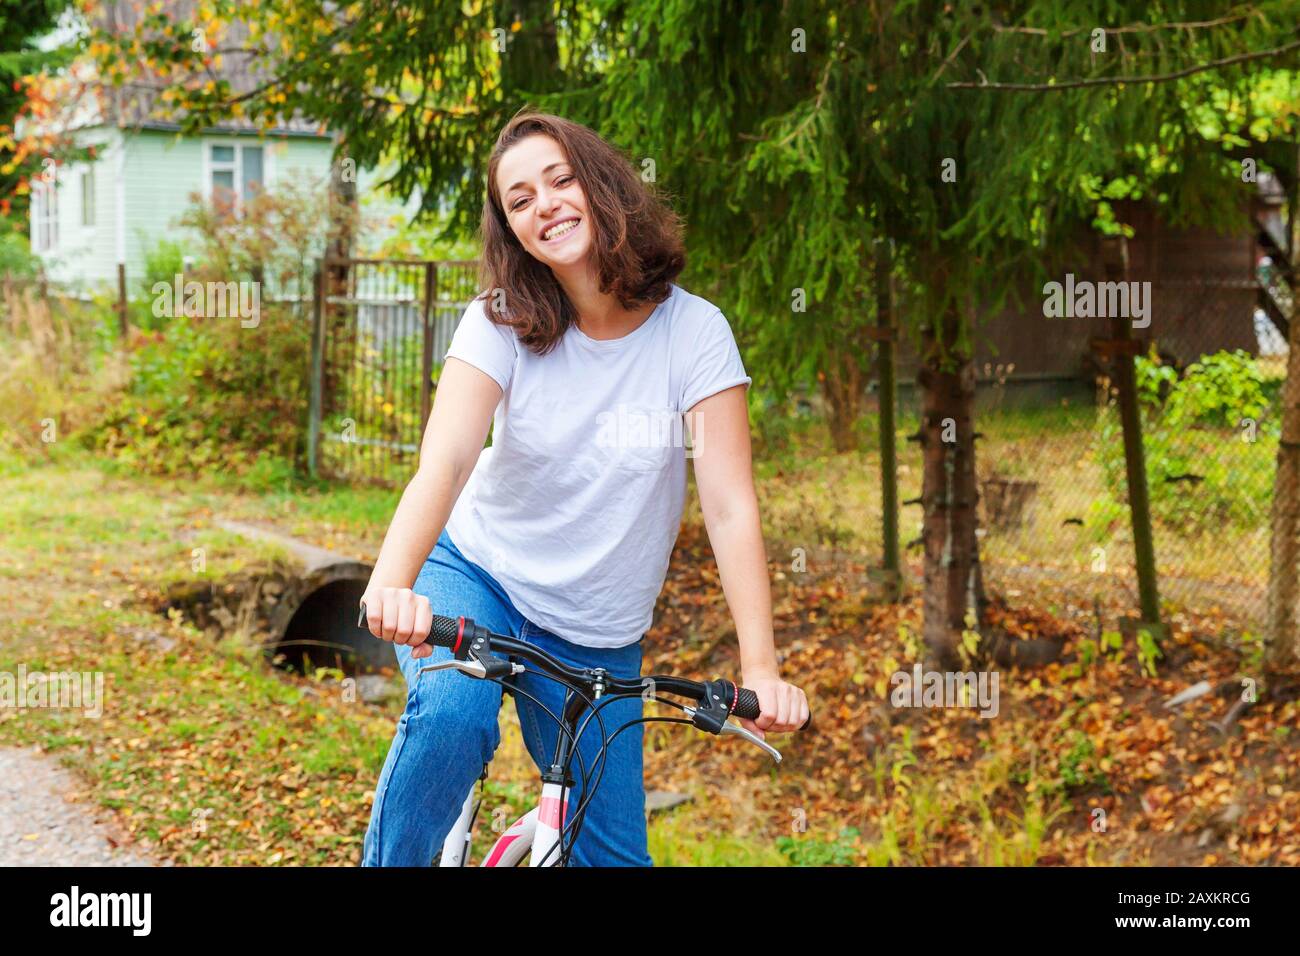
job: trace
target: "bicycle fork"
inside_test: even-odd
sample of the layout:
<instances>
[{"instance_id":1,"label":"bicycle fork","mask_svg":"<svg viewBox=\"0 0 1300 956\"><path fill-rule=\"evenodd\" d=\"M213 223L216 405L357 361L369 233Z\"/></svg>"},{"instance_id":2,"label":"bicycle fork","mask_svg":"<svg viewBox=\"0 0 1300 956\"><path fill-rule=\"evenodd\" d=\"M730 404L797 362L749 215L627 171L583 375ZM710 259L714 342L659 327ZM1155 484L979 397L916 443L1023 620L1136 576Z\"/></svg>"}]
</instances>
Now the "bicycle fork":
<instances>
[{"instance_id":1,"label":"bicycle fork","mask_svg":"<svg viewBox=\"0 0 1300 956\"><path fill-rule=\"evenodd\" d=\"M569 751L573 747L578 719L586 705L581 697L570 692L566 697L562 715L563 725L558 732L554 759L549 769L541 774L542 796L538 808L537 821L529 866L552 866L561 864L562 849L559 845L567 816L569 795L574 783L567 769ZM599 698L603 689L602 682L597 682L595 698Z\"/></svg>"},{"instance_id":2,"label":"bicycle fork","mask_svg":"<svg viewBox=\"0 0 1300 956\"><path fill-rule=\"evenodd\" d=\"M557 782L543 782L542 795L537 811L537 820L532 845L530 860L530 866L554 866L560 863L560 850L558 846L567 812L568 788Z\"/></svg>"},{"instance_id":3,"label":"bicycle fork","mask_svg":"<svg viewBox=\"0 0 1300 956\"><path fill-rule=\"evenodd\" d=\"M467 865L473 827L479 806L475 799L474 787L471 786L457 819L446 836L438 865L442 867L461 867ZM486 780L488 773L488 764L484 764L480 778L480 802L482 797L482 782Z\"/></svg>"}]
</instances>

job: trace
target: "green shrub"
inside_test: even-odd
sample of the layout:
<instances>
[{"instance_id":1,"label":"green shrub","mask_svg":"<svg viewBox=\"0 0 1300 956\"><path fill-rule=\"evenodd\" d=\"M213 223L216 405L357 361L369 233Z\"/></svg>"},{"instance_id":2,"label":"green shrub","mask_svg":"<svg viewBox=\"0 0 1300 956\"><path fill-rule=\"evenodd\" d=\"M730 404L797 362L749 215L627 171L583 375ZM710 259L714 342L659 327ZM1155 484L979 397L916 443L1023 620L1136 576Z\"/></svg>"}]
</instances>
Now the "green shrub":
<instances>
[{"instance_id":1,"label":"green shrub","mask_svg":"<svg viewBox=\"0 0 1300 956\"><path fill-rule=\"evenodd\" d=\"M299 462L306 428L311 321L293 314L292 300L302 300L310 290L311 266L335 231L354 223L352 214L341 210L335 222L324 184L303 181L257 195L238 209L197 196L178 222L190 239L157 241L148 253L143 277L135 288L129 388L84 440L122 466L158 474L182 475L204 473L264 489L282 488L292 481L294 465ZM255 327L245 328L239 317L188 316L181 302L170 302L165 316L154 316L155 283L172 285L180 273L186 282L257 283L261 317ZM186 251L196 259L189 269L183 268Z\"/></svg>"},{"instance_id":2,"label":"green shrub","mask_svg":"<svg viewBox=\"0 0 1300 956\"><path fill-rule=\"evenodd\" d=\"M148 334L130 355L131 387L85 439L88 445L133 468L157 474L187 474L210 470L259 482L280 482L297 457L306 414L306 384L310 336L306 323L294 319L288 310L264 306L258 326L244 329L238 318L206 319L181 316L171 320L166 331Z\"/></svg>"},{"instance_id":3,"label":"green shrub","mask_svg":"<svg viewBox=\"0 0 1300 956\"><path fill-rule=\"evenodd\" d=\"M25 233L13 232L0 228L0 276L8 276L22 278L33 277L39 273L40 259L31 253L29 241Z\"/></svg>"},{"instance_id":4,"label":"green shrub","mask_svg":"<svg viewBox=\"0 0 1300 956\"><path fill-rule=\"evenodd\" d=\"M1070 749L1060 755L1060 785L1066 789L1073 789L1096 786L1109 792L1110 786L1109 780L1099 766L1099 757L1092 739L1086 734L1080 731L1073 731L1070 738Z\"/></svg>"},{"instance_id":5,"label":"green shrub","mask_svg":"<svg viewBox=\"0 0 1300 956\"><path fill-rule=\"evenodd\" d=\"M1170 426L1202 425L1235 429L1247 418L1258 422L1266 416L1277 397L1278 381L1266 381L1258 361L1242 350L1217 352L1189 365L1181 378L1172 367L1141 357L1137 359L1136 367L1139 397L1143 404L1155 412Z\"/></svg>"},{"instance_id":6,"label":"green shrub","mask_svg":"<svg viewBox=\"0 0 1300 956\"><path fill-rule=\"evenodd\" d=\"M777 389L759 385L750 389L748 396L751 431L758 457L790 463L807 456L824 453L829 446L826 424L823 417L816 409L808 388L800 388L784 393Z\"/></svg>"},{"instance_id":7,"label":"green shrub","mask_svg":"<svg viewBox=\"0 0 1300 956\"><path fill-rule=\"evenodd\" d=\"M1224 521L1245 527L1258 527L1271 497L1273 463L1281 423L1276 411L1277 383L1265 379L1257 360L1239 351L1216 353L1188 366L1181 378L1173 368L1139 356L1136 366L1148 484L1153 514L1163 522L1187 530L1207 530ZM1127 485L1121 423L1117 414L1104 416L1099 430L1100 458L1108 486L1118 500L1126 500Z\"/></svg>"},{"instance_id":8,"label":"green shrub","mask_svg":"<svg viewBox=\"0 0 1300 956\"><path fill-rule=\"evenodd\" d=\"M185 247L179 242L164 239L159 241L145 253L144 275L138 283L135 292L137 297L130 307L132 324L146 330L163 329L170 320L165 317L155 316L153 306L155 298L152 288L160 281L172 286L176 276L184 273Z\"/></svg>"},{"instance_id":9,"label":"green shrub","mask_svg":"<svg viewBox=\"0 0 1300 956\"><path fill-rule=\"evenodd\" d=\"M854 866L858 863L860 831L852 826L841 830L835 838L824 840L807 837L796 838L788 836L779 837L776 842L778 850L791 861L792 865L805 867Z\"/></svg>"}]
</instances>

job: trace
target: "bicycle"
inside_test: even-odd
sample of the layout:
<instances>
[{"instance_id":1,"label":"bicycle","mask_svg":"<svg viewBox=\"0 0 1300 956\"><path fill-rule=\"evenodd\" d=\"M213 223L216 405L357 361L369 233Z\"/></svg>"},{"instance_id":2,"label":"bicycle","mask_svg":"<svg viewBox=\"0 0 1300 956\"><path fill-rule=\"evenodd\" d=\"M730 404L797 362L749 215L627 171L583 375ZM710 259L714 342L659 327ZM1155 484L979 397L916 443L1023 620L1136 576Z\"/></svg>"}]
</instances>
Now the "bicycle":
<instances>
[{"instance_id":1,"label":"bicycle","mask_svg":"<svg viewBox=\"0 0 1300 956\"><path fill-rule=\"evenodd\" d=\"M452 668L472 678L498 681L509 694L523 693L544 708L560 726L553 764L540 774L541 800L501 833L480 865L498 867L519 866L526 855L530 866L565 866L581 830L583 816L601 781L606 751L618 734L637 723L663 722L689 724L717 736L732 735L748 740L768 753L778 764L782 758L779 751L748 730L729 721L730 716L753 720L760 716L759 700L754 692L719 677L705 683L666 675L630 679L614 677L602 668L574 668L527 643L488 631L467 618L434 615L427 642L451 649L453 658L421 668L418 674ZM439 853L439 867L467 866L474 824L482 803L482 787L477 801L472 787ZM629 721L608 734L599 711L611 701L635 696L678 708L690 718L651 716ZM558 716L511 682L528 668L525 663L500 657L494 651L526 662L567 688L562 714ZM590 771L584 764L576 744L594 718L603 739ZM570 818L568 814L568 794L575 784L570 765L577 754L581 774L583 799ZM693 701L693 706L659 696L660 691ZM366 627L366 609L362 603L358 627ZM488 768L485 764L479 781L486 781ZM811 714L802 728L811 726ZM590 710L579 725L584 710Z\"/></svg>"}]
</instances>

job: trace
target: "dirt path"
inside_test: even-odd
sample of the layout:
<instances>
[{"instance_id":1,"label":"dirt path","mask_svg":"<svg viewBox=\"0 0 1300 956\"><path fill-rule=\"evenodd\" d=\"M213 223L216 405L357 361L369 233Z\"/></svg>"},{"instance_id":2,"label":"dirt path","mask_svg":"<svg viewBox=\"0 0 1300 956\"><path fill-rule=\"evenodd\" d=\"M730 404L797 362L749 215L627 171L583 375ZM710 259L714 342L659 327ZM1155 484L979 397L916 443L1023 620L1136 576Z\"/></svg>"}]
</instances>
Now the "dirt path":
<instances>
[{"instance_id":1,"label":"dirt path","mask_svg":"<svg viewBox=\"0 0 1300 956\"><path fill-rule=\"evenodd\" d=\"M151 866L155 864L138 853L121 845L106 811L75 799L81 788L73 774L59 766L55 759L35 749L0 747L0 866Z\"/></svg>"}]
</instances>

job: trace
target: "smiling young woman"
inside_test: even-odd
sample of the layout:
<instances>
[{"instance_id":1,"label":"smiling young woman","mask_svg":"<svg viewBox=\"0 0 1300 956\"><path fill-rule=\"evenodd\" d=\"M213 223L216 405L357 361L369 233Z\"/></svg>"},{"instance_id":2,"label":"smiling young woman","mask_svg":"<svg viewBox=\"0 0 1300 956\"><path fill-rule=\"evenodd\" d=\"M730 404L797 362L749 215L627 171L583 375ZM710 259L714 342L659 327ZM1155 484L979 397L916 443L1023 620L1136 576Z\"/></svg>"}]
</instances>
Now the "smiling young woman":
<instances>
[{"instance_id":1,"label":"smiling young woman","mask_svg":"<svg viewBox=\"0 0 1300 956\"><path fill-rule=\"evenodd\" d=\"M794 731L809 717L805 694L779 677L766 560L752 475L746 391L749 382L727 320L714 305L674 284L685 264L680 222L617 150L588 128L548 114L523 113L504 127L490 156L483 216L482 294L466 310L448 351L422 446L419 468L402 495L363 600L371 633L392 642L408 685L407 702L377 786L363 857L365 865L429 865L497 744L501 686L441 670L419 677L421 659L448 653L425 642L434 614L469 617L491 631L528 641L571 664L635 678L641 674L641 639L649 628L679 527L686 493L686 460L692 457L702 512L738 637L743 683L758 694L762 717L741 723L756 733ZM641 724L632 724L608 749L602 781L589 806L572 862L589 865L652 865L646 849ZM550 765L558 727L545 708L559 712L563 689L540 675L523 674L518 685L541 703L515 697L525 744L540 768ZM641 717L641 700L613 701L606 711L617 724ZM600 742L584 734L577 752L590 767Z\"/></svg>"}]
</instances>

